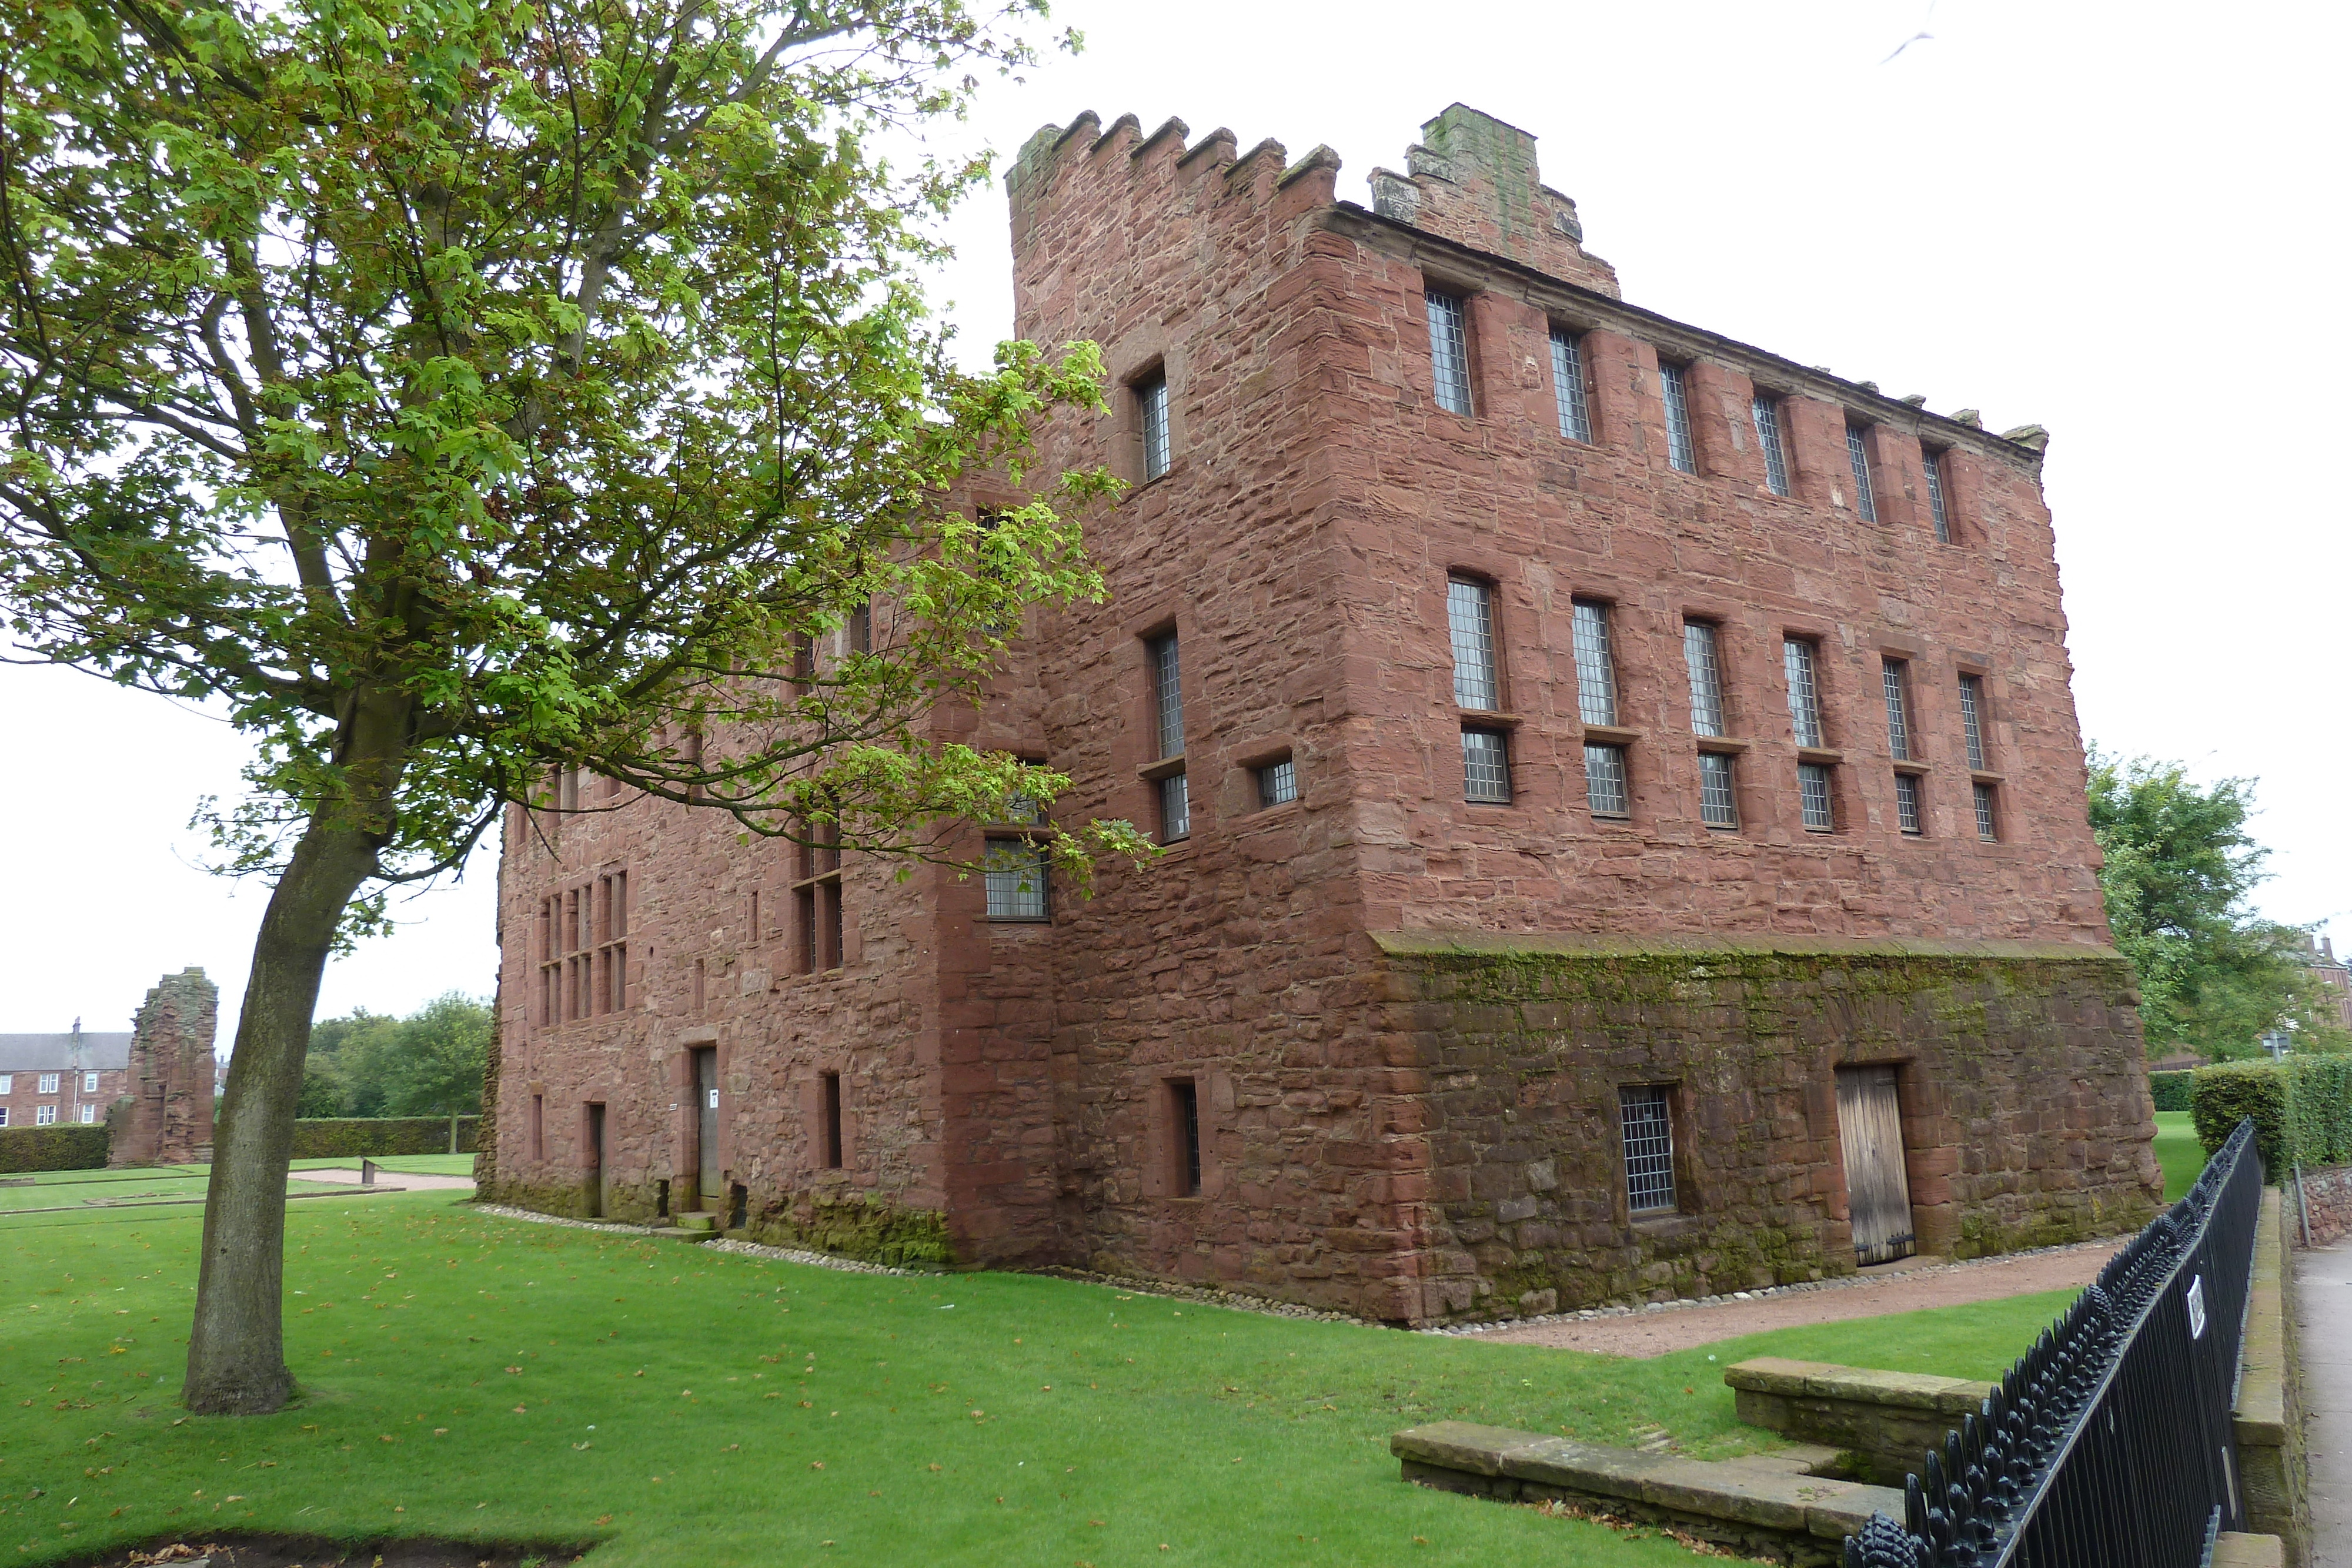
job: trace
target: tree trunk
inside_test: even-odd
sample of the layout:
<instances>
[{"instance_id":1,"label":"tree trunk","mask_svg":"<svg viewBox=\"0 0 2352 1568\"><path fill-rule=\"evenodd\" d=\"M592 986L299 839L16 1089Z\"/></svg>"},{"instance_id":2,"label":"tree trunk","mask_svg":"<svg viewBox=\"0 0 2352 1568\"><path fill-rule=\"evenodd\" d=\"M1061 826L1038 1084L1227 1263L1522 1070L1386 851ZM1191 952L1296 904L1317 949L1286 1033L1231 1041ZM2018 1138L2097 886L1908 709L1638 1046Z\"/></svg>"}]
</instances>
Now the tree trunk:
<instances>
[{"instance_id":1,"label":"tree trunk","mask_svg":"<svg viewBox=\"0 0 2352 1568\"><path fill-rule=\"evenodd\" d=\"M324 969L344 908L376 865L376 840L338 821L333 804L317 811L273 893L257 936L225 1093L216 1115L197 1297L183 1398L198 1414L263 1414L281 1407L293 1394L293 1378L282 1354L282 1288L286 1184L310 1032Z\"/></svg>"}]
</instances>

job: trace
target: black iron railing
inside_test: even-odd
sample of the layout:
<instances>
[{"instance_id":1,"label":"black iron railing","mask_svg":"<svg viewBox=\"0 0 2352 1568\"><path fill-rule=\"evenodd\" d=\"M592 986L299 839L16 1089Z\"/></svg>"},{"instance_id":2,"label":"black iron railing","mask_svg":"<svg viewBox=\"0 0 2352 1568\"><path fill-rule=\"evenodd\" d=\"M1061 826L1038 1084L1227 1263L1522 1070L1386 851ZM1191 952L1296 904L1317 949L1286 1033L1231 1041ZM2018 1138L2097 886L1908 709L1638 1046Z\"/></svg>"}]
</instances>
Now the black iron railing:
<instances>
[{"instance_id":1,"label":"black iron railing","mask_svg":"<svg viewBox=\"0 0 2352 1568\"><path fill-rule=\"evenodd\" d=\"M1845 1568L2202 1568L2218 1531L2240 1527L2243 1506L2231 1419L2263 1176L2248 1120L2212 1158L2189 1194L2125 1247L1982 1404L1906 1481L1905 1521L1877 1515L1845 1544Z\"/></svg>"}]
</instances>

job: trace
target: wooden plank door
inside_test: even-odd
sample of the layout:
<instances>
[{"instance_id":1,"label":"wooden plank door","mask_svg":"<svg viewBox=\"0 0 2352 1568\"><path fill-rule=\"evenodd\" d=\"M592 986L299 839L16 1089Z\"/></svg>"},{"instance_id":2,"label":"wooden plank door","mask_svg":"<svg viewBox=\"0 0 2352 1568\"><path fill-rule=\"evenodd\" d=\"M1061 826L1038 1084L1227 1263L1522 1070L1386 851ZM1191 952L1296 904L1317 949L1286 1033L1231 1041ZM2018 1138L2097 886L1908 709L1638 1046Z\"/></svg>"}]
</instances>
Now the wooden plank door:
<instances>
[{"instance_id":1,"label":"wooden plank door","mask_svg":"<svg viewBox=\"0 0 2352 1568\"><path fill-rule=\"evenodd\" d=\"M1837 1094L1841 1138L1853 1239L1858 1261L1865 1265L1890 1261L1910 1255L1916 1249L1894 1067L1877 1066L1837 1070Z\"/></svg>"}]
</instances>

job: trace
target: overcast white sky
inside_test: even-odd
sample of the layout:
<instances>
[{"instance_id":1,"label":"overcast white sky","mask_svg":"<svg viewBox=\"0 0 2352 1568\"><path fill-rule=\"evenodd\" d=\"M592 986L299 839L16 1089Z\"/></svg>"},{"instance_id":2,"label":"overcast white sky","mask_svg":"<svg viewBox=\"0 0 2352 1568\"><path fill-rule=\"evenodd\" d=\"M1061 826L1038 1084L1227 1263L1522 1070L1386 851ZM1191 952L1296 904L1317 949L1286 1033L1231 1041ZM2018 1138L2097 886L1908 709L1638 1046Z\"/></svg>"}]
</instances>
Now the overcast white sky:
<instances>
[{"instance_id":1,"label":"overcast white sky","mask_svg":"<svg viewBox=\"0 0 2352 1568\"><path fill-rule=\"evenodd\" d=\"M1546 181L1578 199L1591 248L1616 264L1630 300L1948 411L1976 405L1994 430L2038 421L2053 433L2045 476L2057 523L2084 734L2108 748L2184 759L2202 777L2259 776L2262 837L2276 850L2263 910L2296 923L2352 916L2352 853L2340 831L2347 729L2335 712L2347 602L2340 378L2347 341L2341 241L2348 14L2343 6L2095 5L1908 0L1800 5L1394 5L1063 2L1055 18L1087 34L1087 51L989 89L965 134L1010 154L1036 125L1095 110L1282 140L1295 157L1321 141L1342 153L1341 195L1363 202L1373 165L1399 166L1419 124L1457 98L1536 133ZM121 1027L159 973L197 963L223 984L226 1049L262 895L202 873L203 841L184 826L199 796L234 791L241 746L211 720L69 672L0 668L0 705L14 758L0 777L11 894L0 902L0 1031ZM485 860L462 884L410 900L404 929L331 967L321 1010L407 1010L448 988L487 993L494 975L492 866ZM969 349L981 352L1011 327L1002 186L956 221L961 260L941 283Z\"/></svg>"}]
</instances>

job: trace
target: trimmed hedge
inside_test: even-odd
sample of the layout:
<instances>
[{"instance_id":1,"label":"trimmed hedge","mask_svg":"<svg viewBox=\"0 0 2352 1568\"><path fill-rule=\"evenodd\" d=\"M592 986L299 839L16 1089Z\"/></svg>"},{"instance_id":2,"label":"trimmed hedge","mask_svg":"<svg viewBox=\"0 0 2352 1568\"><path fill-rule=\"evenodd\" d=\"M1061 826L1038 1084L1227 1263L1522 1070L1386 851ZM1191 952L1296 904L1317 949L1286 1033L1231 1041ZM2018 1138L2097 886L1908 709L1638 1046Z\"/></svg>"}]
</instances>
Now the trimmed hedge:
<instances>
[{"instance_id":1,"label":"trimmed hedge","mask_svg":"<svg viewBox=\"0 0 2352 1568\"><path fill-rule=\"evenodd\" d=\"M108 1164L109 1129L104 1124L61 1124L46 1126L0 1129L0 1174L102 1168Z\"/></svg>"},{"instance_id":2,"label":"trimmed hedge","mask_svg":"<svg viewBox=\"0 0 2352 1568\"><path fill-rule=\"evenodd\" d=\"M2267 1177L2274 1184L2283 1179L2295 1162L2315 1167L2352 1163L2352 1056L2329 1054L2290 1057L2277 1062L2230 1062L2195 1070L2191 1110L2199 1139L2210 1155L2243 1117L2252 1117Z\"/></svg>"},{"instance_id":3,"label":"trimmed hedge","mask_svg":"<svg viewBox=\"0 0 2352 1568\"><path fill-rule=\"evenodd\" d=\"M412 1118L306 1118L296 1121L292 1155L296 1159L449 1153L449 1120L446 1117L415 1117ZM473 1115L458 1118L458 1153L474 1152L479 1118Z\"/></svg>"},{"instance_id":4,"label":"trimmed hedge","mask_svg":"<svg viewBox=\"0 0 2352 1568\"><path fill-rule=\"evenodd\" d=\"M2160 1112L2188 1112L2192 1110L2193 1071L2153 1071L2148 1074L2155 1110Z\"/></svg>"}]
</instances>

